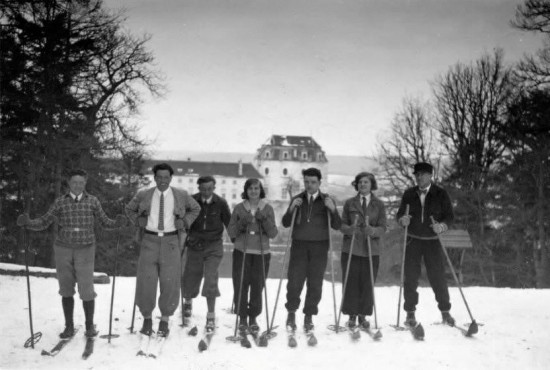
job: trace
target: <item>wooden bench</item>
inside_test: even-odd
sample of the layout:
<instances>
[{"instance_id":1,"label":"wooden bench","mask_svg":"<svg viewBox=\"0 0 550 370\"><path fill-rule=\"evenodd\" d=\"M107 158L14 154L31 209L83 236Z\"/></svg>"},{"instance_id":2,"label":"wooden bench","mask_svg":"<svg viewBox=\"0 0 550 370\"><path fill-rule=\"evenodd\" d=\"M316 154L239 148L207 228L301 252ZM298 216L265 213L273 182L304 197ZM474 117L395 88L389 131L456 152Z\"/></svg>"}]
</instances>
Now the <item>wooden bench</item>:
<instances>
[{"instance_id":1,"label":"wooden bench","mask_svg":"<svg viewBox=\"0 0 550 370\"><path fill-rule=\"evenodd\" d=\"M462 285L463 279L462 268L464 257L466 250L474 248L473 247L470 236L467 230L463 230L458 229L456 230L449 230L445 232L440 234L439 237L443 247L449 249L457 249L461 250L458 268L456 269L459 281Z\"/></svg>"}]
</instances>

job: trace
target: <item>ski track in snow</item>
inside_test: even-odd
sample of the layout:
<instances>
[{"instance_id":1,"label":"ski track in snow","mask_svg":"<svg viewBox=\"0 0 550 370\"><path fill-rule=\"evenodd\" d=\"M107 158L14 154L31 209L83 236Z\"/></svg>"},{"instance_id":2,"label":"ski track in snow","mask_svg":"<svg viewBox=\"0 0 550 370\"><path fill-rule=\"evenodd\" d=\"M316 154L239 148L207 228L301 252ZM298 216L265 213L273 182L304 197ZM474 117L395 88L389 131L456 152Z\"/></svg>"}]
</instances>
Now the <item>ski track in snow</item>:
<instances>
[{"instance_id":1,"label":"ski track in snow","mask_svg":"<svg viewBox=\"0 0 550 370\"><path fill-rule=\"evenodd\" d=\"M286 311L284 307L286 279L283 283L276 318L278 336L269 341L268 347L260 348L254 345L249 350L227 340L234 332L235 317L225 311L230 306L233 292L231 279L220 279L221 296L217 302L217 330L207 351L200 353L197 348L201 335L193 337L187 335L188 328L180 328L181 312L179 307L170 322L171 332L158 359L135 357L139 346L139 335L129 333L135 285L135 277L117 277L113 315L112 332L121 336L110 341L97 337L93 354L85 361L80 358L85 345L83 330L55 357L45 357L40 354L42 349L50 350L57 342L64 323L60 297L56 279L31 277L34 332L42 332L43 336L34 349L23 346L30 334L25 276L0 276L0 306L5 314L0 323L0 369L225 369L362 369L374 367L383 369L548 369L550 365L550 309L550 290L467 287L464 292L476 321L483 324L474 338L466 338L456 329L433 324L441 319L431 288L419 288L420 302L417 308L417 319L423 324L426 334L425 341L415 341L409 332L396 332L390 325L395 324L399 287L376 287L378 320L383 336L381 341L375 342L364 332L359 341L353 343L347 333L333 333L326 327L334 323L331 283L325 281L323 298L319 307L319 314L314 319L317 346L309 347L302 329L303 314L297 314L297 348L292 349L287 346L287 337L284 326ZM111 285L95 285L97 294L95 322L101 335L108 333ZM452 314L460 325L469 324L470 320L457 287L450 287ZM206 303L204 297L198 297L194 302L191 325L198 325L200 335L206 320ZM279 280L271 279L268 282L269 312L271 316ZM75 325L84 326L84 316L81 303L78 298L75 307ZM141 328L142 320L138 309L134 326L136 331ZM258 319L262 332L265 327L265 311ZM154 329L156 330L160 314L157 309L154 313ZM342 285L336 284L338 305ZM341 326L348 319L342 315Z\"/></svg>"}]
</instances>

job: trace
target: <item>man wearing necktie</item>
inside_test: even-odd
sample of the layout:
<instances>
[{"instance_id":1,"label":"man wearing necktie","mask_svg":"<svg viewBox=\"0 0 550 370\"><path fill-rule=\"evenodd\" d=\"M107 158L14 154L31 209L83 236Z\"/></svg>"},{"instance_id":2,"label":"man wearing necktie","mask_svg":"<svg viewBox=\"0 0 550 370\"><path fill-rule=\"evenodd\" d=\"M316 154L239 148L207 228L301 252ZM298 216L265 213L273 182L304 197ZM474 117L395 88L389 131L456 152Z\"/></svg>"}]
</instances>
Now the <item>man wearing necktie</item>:
<instances>
[{"instance_id":1,"label":"man wearing necktie","mask_svg":"<svg viewBox=\"0 0 550 370\"><path fill-rule=\"evenodd\" d=\"M310 168L302 171L305 190L293 198L289 207L282 219L283 226L287 228L291 226L293 212L296 212L292 235L288 272L287 295L287 302L285 306L288 312L287 325L296 329L295 314L300 304L300 294L307 279L307 289L304 306L304 328L308 330L313 329L312 315L318 314L318 304L321 300L323 279L328 257L330 231L329 226L338 231L342 223L334 201L327 194L320 192L321 172L316 168ZM331 226L328 225L328 214L330 214Z\"/></svg>"},{"instance_id":2,"label":"man wearing necktie","mask_svg":"<svg viewBox=\"0 0 550 370\"><path fill-rule=\"evenodd\" d=\"M372 315L374 306L373 287L371 280L368 244L367 238L370 238L373 272L373 280L376 281L382 245L382 237L386 231L386 215L384 203L372 193L377 187L377 183L373 174L366 172L360 172L352 183L358 195L346 200L342 214L342 226L341 231L344 235L341 257L342 276L348 278L342 306L342 313L350 316L346 326L353 328L358 324L365 329L369 329L370 325L367 317ZM346 270L349 261L349 272ZM353 239L353 249L351 244Z\"/></svg>"},{"instance_id":3,"label":"man wearing necktie","mask_svg":"<svg viewBox=\"0 0 550 370\"><path fill-rule=\"evenodd\" d=\"M181 261L184 241L189 227L199 214L201 208L194 199L183 190L169 186L174 172L171 166L165 163L154 165L153 170L156 187L138 192L126 207L127 215L134 224L138 226L138 241L141 246L138 264L136 291L136 303L142 313L144 320L141 333L145 335L152 335L152 314L156 305L157 285L161 285L158 304L161 315L157 335L166 337L169 333L169 317L173 315L179 303L181 283Z\"/></svg>"},{"instance_id":4,"label":"man wearing necktie","mask_svg":"<svg viewBox=\"0 0 550 370\"><path fill-rule=\"evenodd\" d=\"M62 297L62 305L65 318L65 328L59 337L66 339L74 336L75 330L73 318L75 286L77 284L85 315L86 337L95 337L98 332L94 326L95 294L93 282L96 242L94 227L96 220L103 226L107 228L115 228L125 226L127 222L125 215L117 215L115 220L109 219L103 210L98 199L85 191L88 175L84 170L72 170L68 177L69 192L56 199L46 214L31 221L27 214L21 214L17 220L17 224L34 231L44 230L57 219L58 232L53 246L55 257L56 270L59 287L59 293Z\"/></svg>"},{"instance_id":5,"label":"man wearing necktie","mask_svg":"<svg viewBox=\"0 0 550 370\"><path fill-rule=\"evenodd\" d=\"M414 174L417 186L407 189L403 195L401 203L396 216L399 224L404 227L408 225L408 234L406 247L404 271L404 308L407 313L405 324L413 327L417 323L415 313L418 297L417 288L421 270L421 261L424 260L429 282L435 294L436 300L444 322L450 325L454 325L454 319L449 312L451 307L447 283L444 275L445 271L444 257L438 235L447 230L449 225L453 222L454 216L450 198L447 191L431 182L433 167L429 163L421 162L414 165ZM409 208L409 215L405 215L407 204ZM432 225L431 216L435 219L436 223Z\"/></svg>"}]
</instances>

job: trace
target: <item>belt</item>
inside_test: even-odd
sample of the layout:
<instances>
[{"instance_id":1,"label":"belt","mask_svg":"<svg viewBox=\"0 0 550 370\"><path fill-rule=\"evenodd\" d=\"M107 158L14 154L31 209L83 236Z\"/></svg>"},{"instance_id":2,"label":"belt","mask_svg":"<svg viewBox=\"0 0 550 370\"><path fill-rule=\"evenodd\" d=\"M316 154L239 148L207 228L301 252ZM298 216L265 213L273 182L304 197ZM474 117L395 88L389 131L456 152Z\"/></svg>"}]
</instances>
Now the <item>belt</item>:
<instances>
[{"instance_id":1,"label":"belt","mask_svg":"<svg viewBox=\"0 0 550 370\"><path fill-rule=\"evenodd\" d=\"M90 231L94 229L86 228L82 228L74 227L76 228L68 227L62 227L62 229L70 231Z\"/></svg>"},{"instance_id":2,"label":"belt","mask_svg":"<svg viewBox=\"0 0 550 370\"><path fill-rule=\"evenodd\" d=\"M253 235L257 234L257 232L253 231L249 231L248 234Z\"/></svg>"},{"instance_id":3,"label":"belt","mask_svg":"<svg viewBox=\"0 0 550 370\"><path fill-rule=\"evenodd\" d=\"M176 235L179 233L177 231L165 232L155 232L145 229L144 233L154 235L159 237Z\"/></svg>"}]
</instances>

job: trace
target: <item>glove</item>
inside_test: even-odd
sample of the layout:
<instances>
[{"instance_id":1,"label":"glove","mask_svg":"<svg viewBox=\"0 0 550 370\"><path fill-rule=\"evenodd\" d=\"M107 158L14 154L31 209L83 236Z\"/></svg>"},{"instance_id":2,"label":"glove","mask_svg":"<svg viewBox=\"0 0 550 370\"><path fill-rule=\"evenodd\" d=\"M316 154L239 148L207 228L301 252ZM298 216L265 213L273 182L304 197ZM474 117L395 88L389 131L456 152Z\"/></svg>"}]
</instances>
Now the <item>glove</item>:
<instances>
[{"instance_id":1,"label":"glove","mask_svg":"<svg viewBox=\"0 0 550 370\"><path fill-rule=\"evenodd\" d=\"M364 227L364 233L369 236L374 236L375 234L375 228L368 225Z\"/></svg>"},{"instance_id":2,"label":"glove","mask_svg":"<svg viewBox=\"0 0 550 370\"><path fill-rule=\"evenodd\" d=\"M399 222L402 227L407 227L410 223L411 216L405 215L406 216L402 216L399 220Z\"/></svg>"},{"instance_id":3,"label":"glove","mask_svg":"<svg viewBox=\"0 0 550 370\"><path fill-rule=\"evenodd\" d=\"M117 216L116 214L115 221L116 227L123 227L127 225L127 219L125 215L119 214Z\"/></svg>"},{"instance_id":4,"label":"glove","mask_svg":"<svg viewBox=\"0 0 550 370\"><path fill-rule=\"evenodd\" d=\"M140 228L145 228L147 224L148 218L145 216L141 216L137 218L137 223Z\"/></svg>"},{"instance_id":5,"label":"glove","mask_svg":"<svg viewBox=\"0 0 550 370\"><path fill-rule=\"evenodd\" d=\"M261 223L266 220L267 220L267 215L264 213L258 210L255 214L255 219L260 223Z\"/></svg>"},{"instance_id":6,"label":"glove","mask_svg":"<svg viewBox=\"0 0 550 370\"><path fill-rule=\"evenodd\" d=\"M332 213L334 213L336 210L336 206L334 200L331 198L327 196L324 201L325 205L330 211Z\"/></svg>"},{"instance_id":7,"label":"glove","mask_svg":"<svg viewBox=\"0 0 550 370\"><path fill-rule=\"evenodd\" d=\"M432 226L433 231L437 234L439 234L447 230L447 228L446 224L442 223L436 223L432 224Z\"/></svg>"},{"instance_id":8,"label":"glove","mask_svg":"<svg viewBox=\"0 0 550 370\"><path fill-rule=\"evenodd\" d=\"M297 197L299 198L294 199L291 204L290 209L291 211L295 209L294 208L302 206L303 200L301 197Z\"/></svg>"},{"instance_id":9,"label":"glove","mask_svg":"<svg viewBox=\"0 0 550 370\"><path fill-rule=\"evenodd\" d=\"M246 232L247 229L249 224L253 222L254 218L251 213L247 212L243 217L239 219L238 224L239 230L243 232Z\"/></svg>"},{"instance_id":10,"label":"glove","mask_svg":"<svg viewBox=\"0 0 550 370\"><path fill-rule=\"evenodd\" d=\"M30 223L30 219L28 215L29 214L22 213L17 219L17 225L21 227L28 225Z\"/></svg>"},{"instance_id":11,"label":"glove","mask_svg":"<svg viewBox=\"0 0 550 370\"><path fill-rule=\"evenodd\" d=\"M181 218L179 218L175 220L175 226L177 230L187 230L187 226L185 220Z\"/></svg>"}]
</instances>

